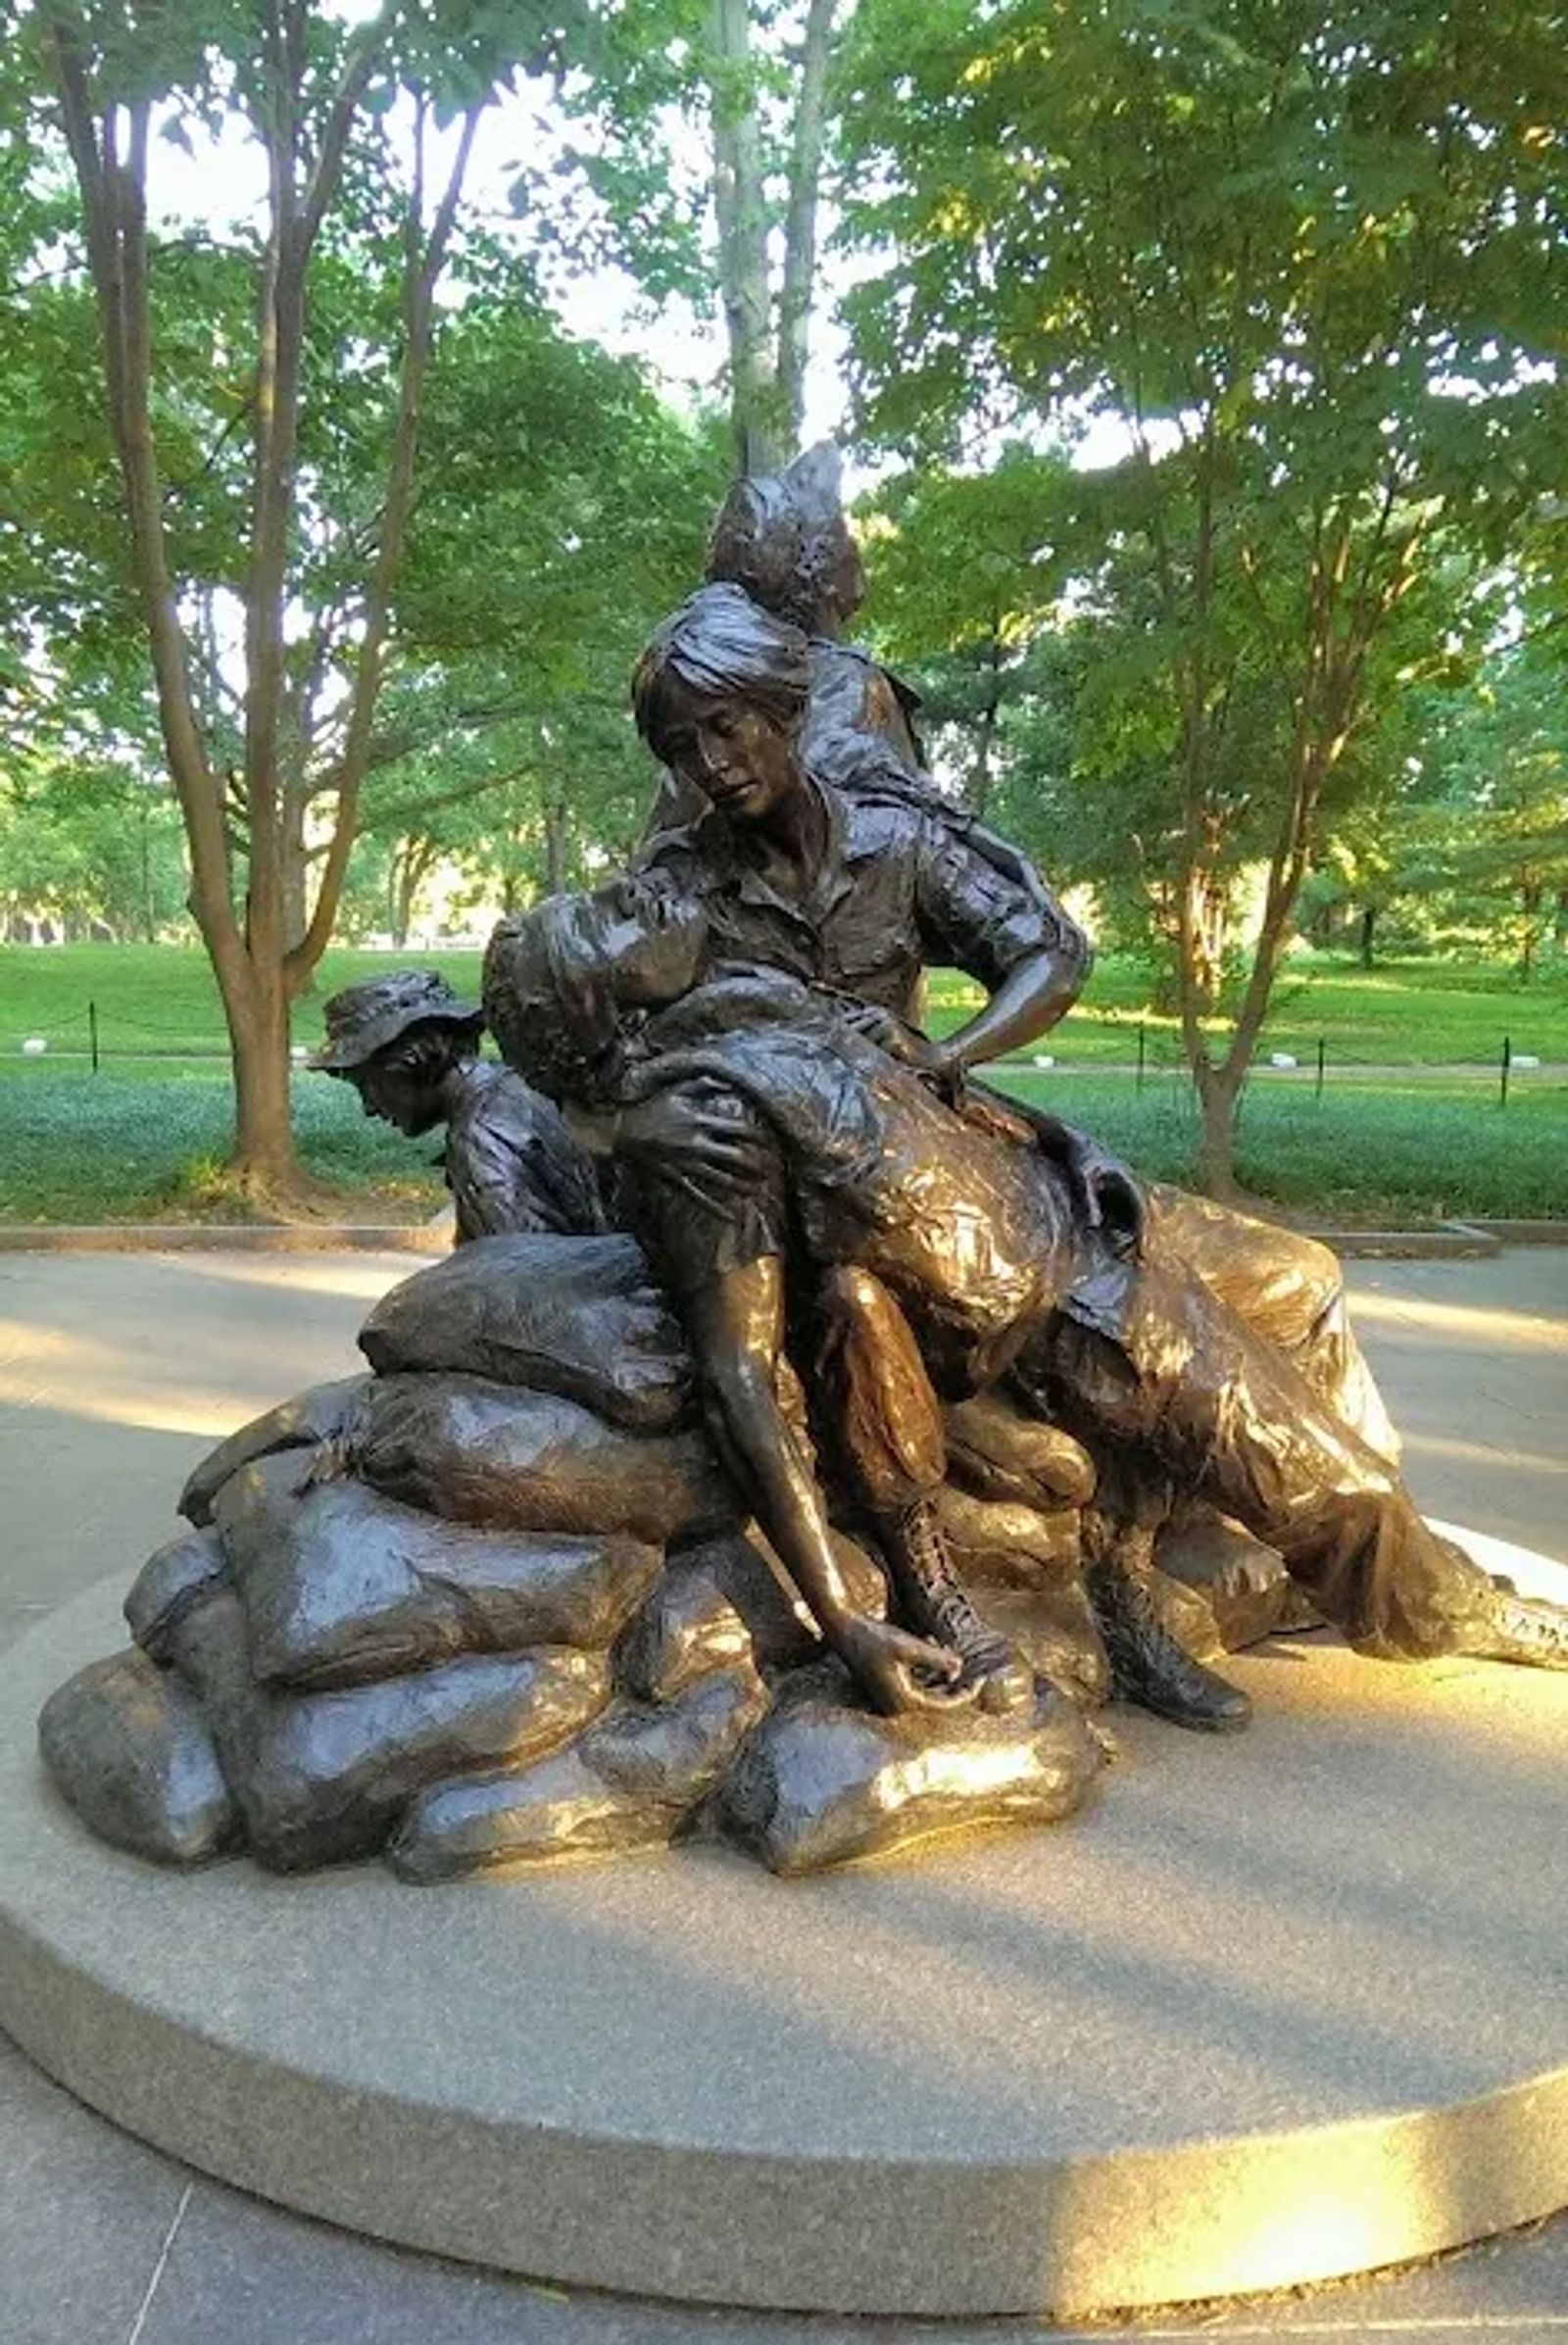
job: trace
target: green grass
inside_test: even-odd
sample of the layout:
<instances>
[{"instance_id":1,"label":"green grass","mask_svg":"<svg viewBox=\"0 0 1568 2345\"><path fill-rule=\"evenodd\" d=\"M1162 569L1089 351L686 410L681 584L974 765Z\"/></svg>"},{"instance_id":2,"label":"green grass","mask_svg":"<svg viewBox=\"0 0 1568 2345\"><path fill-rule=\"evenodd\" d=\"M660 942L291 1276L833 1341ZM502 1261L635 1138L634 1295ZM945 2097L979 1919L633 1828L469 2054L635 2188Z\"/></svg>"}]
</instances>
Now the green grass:
<instances>
[{"instance_id":1,"label":"green grass","mask_svg":"<svg viewBox=\"0 0 1568 2345\"><path fill-rule=\"evenodd\" d=\"M85 1052L89 1045L89 1003L96 1003L100 1050L105 1059L199 1054L226 1055L226 1033L217 989L206 954L194 947L88 945L52 948L0 947L0 1057L17 1052L27 1036L44 1038L52 1052ZM333 992L388 969L413 965L440 970L466 999L477 999L480 957L477 953L396 954L338 949L324 955L313 993L296 1004L295 1041L312 1048L321 1037L321 1004Z\"/></svg>"},{"instance_id":2,"label":"green grass","mask_svg":"<svg viewBox=\"0 0 1568 2345\"><path fill-rule=\"evenodd\" d=\"M1247 1190L1328 1224L1370 1227L1419 1224L1447 1217L1548 1218L1568 1216L1568 1086L1558 1080L1515 1085L1504 1109L1494 1091L1471 1082L1425 1079L1404 1084L1348 1079L1329 1084L1320 1102L1309 1085L1260 1083L1244 1097L1239 1131L1238 1177ZM1091 1130L1149 1176L1181 1182L1190 1179L1198 1139L1197 1102L1183 1078L1161 1075L1140 1094L1122 1078L1066 1074L1006 1078L1006 1086Z\"/></svg>"},{"instance_id":3,"label":"green grass","mask_svg":"<svg viewBox=\"0 0 1568 2345\"><path fill-rule=\"evenodd\" d=\"M1473 1214L1492 1217L1568 1216L1568 1084L1520 1079L1503 1110L1492 1091L1463 1080L1382 1084L1345 1079L1315 1100L1310 1085L1258 1084L1244 1099L1238 1171L1248 1189L1325 1221L1373 1226ZM0 1079L0 1222L134 1220L202 1214L229 1137L229 1092L217 1069L91 1073L83 1061L50 1064L15 1061ZM357 1210L366 1218L412 1219L435 1210L442 1193L429 1143L413 1143L364 1119L351 1093L318 1077L301 1076L293 1088L302 1160L317 1177L360 1193ZM1169 1074L1152 1078L1141 1095L1124 1077L1064 1072L1008 1078L1010 1087L1091 1129L1149 1175L1180 1182L1190 1177L1197 1139L1197 1113L1185 1080Z\"/></svg>"},{"instance_id":4,"label":"green grass","mask_svg":"<svg viewBox=\"0 0 1568 2345\"><path fill-rule=\"evenodd\" d=\"M1260 1052L1291 1051L1303 1065L1314 1062L1320 1037L1332 1067L1497 1063L1505 1034L1515 1050L1547 1060L1568 1058L1568 976L1558 970L1525 985L1508 969L1488 964L1451 964L1425 959L1392 962L1367 972L1338 956L1311 954L1291 959L1276 984ZM1098 962L1083 1000L1044 1045L1062 1066L1133 1062L1142 1024L1149 1065L1181 1065L1182 1050L1177 1020L1150 1010L1148 971L1128 957L1105 955ZM979 990L946 971L931 983L932 1023L943 1030L979 1005Z\"/></svg>"},{"instance_id":5,"label":"green grass","mask_svg":"<svg viewBox=\"0 0 1568 2345\"><path fill-rule=\"evenodd\" d=\"M0 1077L0 1221L79 1223L231 1216L219 1179L231 1135L231 1096L226 1073L209 1068L92 1072L86 1063L14 1062ZM406 1222L435 1211L443 1194L433 1141L413 1142L364 1117L352 1091L323 1077L304 1075L294 1083L294 1116L302 1162L313 1176L355 1193L348 1209L358 1218Z\"/></svg>"},{"instance_id":6,"label":"green grass","mask_svg":"<svg viewBox=\"0 0 1568 2345\"><path fill-rule=\"evenodd\" d=\"M1292 960L1279 981L1262 1050L1289 1050L1306 1064L1326 1036L1331 1065L1495 1063L1506 1033L1517 1050L1547 1059L1568 1059L1568 976L1558 971L1524 986L1504 967L1419 960L1393 962L1366 973L1341 957L1310 955ZM0 1060L17 1053L26 1036L42 1037L54 1054L88 1050L88 1003L96 1002L100 1048L107 1061L201 1052L221 1056L227 1050L220 1007L205 954L195 948L74 946L42 949L0 947ZM1103 955L1096 968L1083 1002L1063 1021L1048 1046L1060 1064L1132 1063L1142 1023L1151 1066L1180 1063L1177 1024L1151 1012L1147 972L1125 956ZM295 1040L310 1047L319 1039L321 1003L333 991L385 969L413 964L440 969L462 995L476 999L480 956L474 953L389 954L339 949L325 955L314 992L297 1006ZM972 1012L981 996L966 980L943 971L931 981L932 1025L943 1031Z\"/></svg>"},{"instance_id":7,"label":"green grass","mask_svg":"<svg viewBox=\"0 0 1568 2345\"><path fill-rule=\"evenodd\" d=\"M1568 1059L1568 983L1558 976L1525 989L1498 968L1405 961L1369 972L1321 956L1290 964L1264 1044L1311 1063L1319 1033L1328 1035L1330 1078L1321 1103L1310 1082L1257 1081L1243 1102L1239 1171L1248 1188L1329 1220L1568 1214L1568 1091L1554 1073L1520 1074L1504 1111L1492 1086L1429 1075L1401 1083L1353 1080L1351 1066L1494 1061L1502 1036L1545 1060ZM211 1193L229 1140L230 1108L222 1023L205 955L177 948L74 947L52 949L0 948L0 1221L142 1219L224 1209ZM1013 1079L1095 1130L1151 1174L1182 1180L1192 1172L1198 1122L1172 1024L1149 1017L1145 978L1133 963L1108 956L1097 968L1087 1002L1050 1039L1055 1072ZM303 1074L294 1085L301 1156L311 1173L361 1193L357 1211L387 1219L416 1217L440 1199L431 1148L366 1122L345 1088ZM295 1026L307 1046L319 1037L321 1001L339 986L412 960L441 968L461 995L477 993L478 954L399 954L330 953ZM965 1016L978 998L962 979L940 973L931 984L931 1022L940 1030ZM1150 1076L1144 1090L1096 1066L1132 1063L1140 1020L1147 1021ZM88 1000L97 1002L103 1071L94 1076L86 1060ZM19 1055L28 1034L50 1042L44 1057Z\"/></svg>"}]
</instances>

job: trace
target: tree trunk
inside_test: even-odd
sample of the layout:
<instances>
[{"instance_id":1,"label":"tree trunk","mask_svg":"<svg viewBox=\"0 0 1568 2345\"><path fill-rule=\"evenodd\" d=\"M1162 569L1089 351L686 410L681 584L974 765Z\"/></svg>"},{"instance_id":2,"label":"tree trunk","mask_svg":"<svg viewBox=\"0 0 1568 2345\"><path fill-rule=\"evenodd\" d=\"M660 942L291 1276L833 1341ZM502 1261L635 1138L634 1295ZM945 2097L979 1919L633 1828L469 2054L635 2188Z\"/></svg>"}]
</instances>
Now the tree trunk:
<instances>
[{"instance_id":1,"label":"tree trunk","mask_svg":"<svg viewBox=\"0 0 1568 2345\"><path fill-rule=\"evenodd\" d=\"M1238 1193L1235 1166L1236 1124L1243 1076L1227 1067L1201 1062L1194 1071L1200 1111L1200 1129L1197 1171L1199 1188L1205 1195L1222 1202L1234 1199Z\"/></svg>"},{"instance_id":2,"label":"tree trunk","mask_svg":"<svg viewBox=\"0 0 1568 2345\"><path fill-rule=\"evenodd\" d=\"M1359 960L1362 967L1369 970L1374 967L1374 931L1378 914L1375 906L1368 905L1363 907L1360 922L1359 945Z\"/></svg>"},{"instance_id":3,"label":"tree trunk","mask_svg":"<svg viewBox=\"0 0 1568 2345\"><path fill-rule=\"evenodd\" d=\"M242 1187L251 1194L265 1198L284 1196L297 1181L289 1084L289 1012L280 968L252 970L249 984L237 1000L224 999L235 1083L235 1143L231 1164Z\"/></svg>"},{"instance_id":4,"label":"tree trunk","mask_svg":"<svg viewBox=\"0 0 1568 2345\"><path fill-rule=\"evenodd\" d=\"M779 304L777 366L781 419L789 441L788 455L799 445L803 430L809 329L816 276L816 228L834 19L839 0L810 0L799 62L799 84L788 175L783 269Z\"/></svg>"},{"instance_id":5,"label":"tree trunk","mask_svg":"<svg viewBox=\"0 0 1568 2345\"><path fill-rule=\"evenodd\" d=\"M1001 703L1002 647L995 625L986 642L983 658L986 679L986 687L976 730L975 750L967 785L967 796L974 812L983 818L987 812L993 782L992 762Z\"/></svg>"},{"instance_id":6,"label":"tree trunk","mask_svg":"<svg viewBox=\"0 0 1568 2345\"><path fill-rule=\"evenodd\" d=\"M771 309L767 247L768 210L752 49L749 0L710 0L710 82L714 204L718 237L718 274L726 326L731 385L731 415L738 470L744 475L777 470L786 456L779 387L769 327Z\"/></svg>"},{"instance_id":7,"label":"tree trunk","mask_svg":"<svg viewBox=\"0 0 1568 2345\"><path fill-rule=\"evenodd\" d=\"M299 787L291 783L284 788L281 798L281 881L285 950L291 952L299 947L309 927L309 864L306 837L306 796Z\"/></svg>"},{"instance_id":8,"label":"tree trunk","mask_svg":"<svg viewBox=\"0 0 1568 2345\"><path fill-rule=\"evenodd\" d=\"M1218 1011L1222 996L1229 908L1223 880L1201 864L1190 867L1184 875L1175 938L1175 1002L1189 1002L1199 1053L1206 1054L1206 1048L1197 1036L1197 1022L1213 1016Z\"/></svg>"},{"instance_id":9,"label":"tree trunk","mask_svg":"<svg viewBox=\"0 0 1568 2345\"><path fill-rule=\"evenodd\" d=\"M556 802L547 806L545 813L546 890L549 895L564 894L567 887L567 809L564 803Z\"/></svg>"},{"instance_id":10,"label":"tree trunk","mask_svg":"<svg viewBox=\"0 0 1568 2345\"><path fill-rule=\"evenodd\" d=\"M1195 955L1194 978L1202 1016L1212 1016L1219 1008L1223 993L1229 906L1223 882L1210 872L1195 875L1196 900L1193 935Z\"/></svg>"},{"instance_id":11,"label":"tree trunk","mask_svg":"<svg viewBox=\"0 0 1568 2345\"><path fill-rule=\"evenodd\" d=\"M391 918L394 949L400 952L406 947L411 929L417 893L428 868L429 858L419 853L416 843L410 841L395 856Z\"/></svg>"},{"instance_id":12,"label":"tree trunk","mask_svg":"<svg viewBox=\"0 0 1568 2345\"><path fill-rule=\"evenodd\" d=\"M140 920L142 941L150 945L156 941L156 907L151 869L150 818L147 806L144 803L139 809L139 838Z\"/></svg>"},{"instance_id":13,"label":"tree trunk","mask_svg":"<svg viewBox=\"0 0 1568 2345\"><path fill-rule=\"evenodd\" d=\"M1523 981L1529 982L1534 975L1539 942L1544 887L1539 877L1528 869L1520 875L1519 888L1521 918L1519 973Z\"/></svg>"}]
</instances>

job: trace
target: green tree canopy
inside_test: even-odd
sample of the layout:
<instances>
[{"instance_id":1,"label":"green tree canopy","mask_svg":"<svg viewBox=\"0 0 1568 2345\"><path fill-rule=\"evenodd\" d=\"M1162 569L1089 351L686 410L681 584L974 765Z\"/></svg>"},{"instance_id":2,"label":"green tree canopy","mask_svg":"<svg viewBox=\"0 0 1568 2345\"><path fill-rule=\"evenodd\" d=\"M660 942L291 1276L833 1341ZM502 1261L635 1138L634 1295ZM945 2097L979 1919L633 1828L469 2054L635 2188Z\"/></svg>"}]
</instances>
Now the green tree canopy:
<instances>
[{"instance_id":1,"label":"green tree canopy","mask_svg":"<svg viewBox=\"0 0 1568 2345\"><path fill-rule=\"evenodd\" d=\"M546 235L501 243L465 212L464 182L483 113L509 87L571 90L603 59L612 8L495 7L494 0L387 5L353 26L296 0L209 0L187 11L128 12L116 0L18 1L3 94L28 158L11 162L15 269L0 327L19 387L5 444L13 520L0 538L13 719L65 755L89 759L109 734L144 757L155 738L185 819L194 915L214 962L234 1050L239 1171L263 1187L289 1183L288 1009L332 932L357 837L383 769L454 724L466 748L485 715L532 718L571 699L589 660L572 636L621 633L669 554L660 532L705 468L698 438L662 417L639 376L569 341L545 314L527 256ZM155 203L158 156L177 150L265 178L265 204L185 221ZM618 517L627 526L599 584L586 571L609 553ZM618 119L635 120L645 95L628 88ZM681 522L683 556L701 521Z\"/></svg>"},{"instance_id":2,"label":"green tree canopy","mask_svg":"<svg viewBox=\"0 0 1568 2345\"><path fill-rule=\"evenodd\" d=\"M1107 0L1066 11L1038 0L864 0L856 22L850 223L874 271L853 300L865 428L899 449L987 470L998 430L1081 432L1097 417L1117 422L1128 454L1082 481L1080 546L1099 533L1079 600L1104 623L1086 684L1100 741L1116 740L1116 770L1168 796L1184 1032L1204 1110L1206 1175L1229 1184L1235 1108L1324 813L1360 769L1350 755L1408 661L1410 597L1457 557L1501 559L1561 476L1568 421L1555 361L1568 319L1568 248L1559 146L1568 66L1551 8L1478 13L1446 0L1348 9L1259 0ZM1228 1045L1216 1055L1205 1033L1209 910L1242 824L1254 827L1267 870L1263 924ZM1106 805L1106 826L1130 836L1124 806Z\"/></svg>"}]
</instances>

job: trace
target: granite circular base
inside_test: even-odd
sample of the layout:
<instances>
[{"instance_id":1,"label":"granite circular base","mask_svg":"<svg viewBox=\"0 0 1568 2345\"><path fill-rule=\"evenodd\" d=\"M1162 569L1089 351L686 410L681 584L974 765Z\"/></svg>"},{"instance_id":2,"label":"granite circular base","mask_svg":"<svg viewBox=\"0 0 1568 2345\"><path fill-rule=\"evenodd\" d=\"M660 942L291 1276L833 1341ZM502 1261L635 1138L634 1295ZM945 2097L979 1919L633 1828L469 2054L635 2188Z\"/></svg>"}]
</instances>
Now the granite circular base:
<instances>
[{"instance_id":1,"label":"granite circular base","mask_svg":"<svg viewBox=\"0 0 1568 2345\"><path fill-rule=\"evenodd\" d=\"M12 1651L0 1710L0 2024L81 2099L190 2164L296 2209L395 2241L549 2279L695 2301L883 2315L1072 2314L1265 2289L1429 2254L1568 2204L1568 1869L1561 1864L1568 1678L1462 1662L1403 1669L1359 1662L1326 1637L1285 1640L1232 1665L1258 1707L1249 1735L1213 1740L1113 1711L1123 1760L1074 1822L788 1885L714 1848L482 1885L411 1890L375 1867L281 1881L239 1861L197 1874L166 1874L95 1842L42 1781L33 1749L36 1709L63 1677L117 1642L119 1580L63 1609ZM1568 1571L1507 1550L1487 1562L1561 1594Z\"/></svg>"}]
</instances>

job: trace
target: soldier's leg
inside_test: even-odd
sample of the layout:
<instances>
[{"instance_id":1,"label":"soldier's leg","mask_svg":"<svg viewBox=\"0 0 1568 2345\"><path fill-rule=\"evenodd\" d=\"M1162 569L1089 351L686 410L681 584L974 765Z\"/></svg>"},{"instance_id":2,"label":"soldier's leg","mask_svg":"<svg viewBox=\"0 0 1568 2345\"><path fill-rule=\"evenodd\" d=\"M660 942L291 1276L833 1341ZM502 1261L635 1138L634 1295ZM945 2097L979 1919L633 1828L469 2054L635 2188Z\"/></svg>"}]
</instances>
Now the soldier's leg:
<instances>
[{"instance_id":1,"label":"soldier's leg","mask_svg":"<svg viewBox=\"0 0 1568 2345\"><path fill-rule=\"evenodd\" d=\"M1114 1331L1056 1313L1032 1350L1032 1365L1050 1373L1054 1406L1103 1437L1147 1446L1179 1482L1235 1516L1279 1551L1315 1605L1359 1650L1376 1657L1421 1659L1459 1651L1568 1667L1568 1614L1507 1596L1474 1563L1428 1529L1394 1470L1334 1414L1281 1351L1261 1340L1200 1285L1148 1264L1130 1272Z\"/></svg>"},{"instance_id":2,"label":"soldier's leg","mask_svg":"<svg viewBox=\"0 0 1568 2345\"><path fill-rule=\"evenodd\" d=\"M1283 1348L1320 1397L1376 1454L1396 1466L1401 1445L1351 1327L1345 1294L1343 1268L1332 1249L1307 1237L1183 1191L1156 1184L1150 1187L1146 1251L1153 1266L1195 1272L1206 1288L1258 1335Z\"/></svg>"},{"instance_id":3,"label":"soldier's leg","mask_svg":"<svg viewBox=\"0 0 1568 2345\"><path fill-rule=\"evenodd\" d=\"M994 1711L1024 1707L1033 1699L1033 1676L1015 1648L978 1614L954 1566L934 1504L948 1468L943 1414L904 1312L882 1282L866 1270L845 1266L824 1272L814 1301L820 1333L815 1377L821 1413L853 1495L873 1519L903 1617L916 1633L934 1637L963 1656L963 1685L975 1687L982 1707Z\"/></svg>"},{"instance_id":4,"label":"soldier's leg","mask_svg":"<svg viewBox=\"0 0 1568 2345\"><path fill-rule=\"evenodd\" d=\"M1171 1512L1171 1481L1146 1445L1109 1441L1102 1445L1096 1493L1082 1514L1083 1581L1111 1665L1112 1686L1118 1696L1187 1729L1229 1734L1245 1729L1252 1715L1250 1697L1185 1646L1169 1615L1176 1585L1163 1579L1156 1562L1156 1540Z\"/></svg>"},{"instance_id":5,"label":"soldier's leg","mask_svg":"<svg viewBox=\"0 0 1568 2345\"><path fill-rule=\"evenodd\" d=\"M632 1189L636 1229L668 1289L691 1343L705 1413L716 1448L824 1637L846 1663L874 1706L889 1712L939 1704L960 1672L950 1647L856 1612L831 1542L825 1501L809 1452L797 1435L784 1398L793 1380L784 1372L786 1186L781 1148L763 1119L741 1095L701 1076L667 1087L657 1125L639 1133ZM726 1158L740 1150L743 1176L733 1177Z\"/></svg>"},{"instance_id":6,"label":"soldier's leg","mask_svg":"<svg viewBox=\"0 0 1568 2345\"><path fill-rule=\"evenodd\" d=\"M1315 1392L1384 1461L1396 1466L1401 1446L1349 1323L1341 1264L1331 1249L1311 1239L1181 1190L1156 1184L1150 1189L1146 1250L1150 1260L1181 1277L1195 1275L1260 1337L1288 1354ZM1222 1679L1194 1680L1180 1641L1137 1633L1144 1606L1133 1600L1159 1588L1152 1568L1145 1581L1109 1570L1102 1576L1103 1617L1112 1623L1114 1590L1125 1588L1127 1674L1133 1698L1178 1723L1206 1728L1246 1723L1239 1691L1229 1703L1212 1696ZM1186 1519L1225 1520L1217 1506L1190 1499Z\"/></svg>"}]
</instances>

